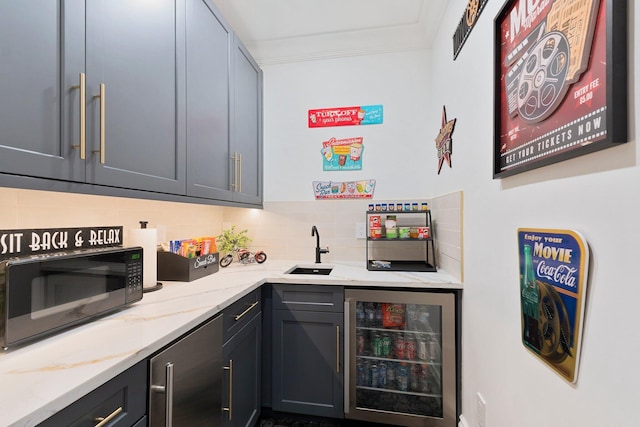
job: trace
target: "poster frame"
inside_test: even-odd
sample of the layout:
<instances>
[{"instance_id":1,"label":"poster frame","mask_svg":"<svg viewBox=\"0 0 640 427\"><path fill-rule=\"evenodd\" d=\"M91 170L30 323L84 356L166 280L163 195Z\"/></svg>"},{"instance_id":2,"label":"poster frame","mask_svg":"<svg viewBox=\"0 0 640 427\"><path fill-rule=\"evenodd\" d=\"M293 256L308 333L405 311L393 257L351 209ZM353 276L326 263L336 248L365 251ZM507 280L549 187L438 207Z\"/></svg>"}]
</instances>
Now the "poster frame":
<instances>
[{"instance_id":1,"label":"poster frame","mask_svg":"<svg viewBox=\"0 0 640 427\"><path fill-rule=\"evenodd\" d=\"M606 59L606 80L605 84L606 96L605 106L606 110L605 126L606 137L594 141L577 144L556 153L537 157L516 166L501 166L502 155L501 148L502 143L502 125L509 117L508 111L503 111L502 100L506 93L502 64L502 34L501 27L514 5L522 0L507 0L494 19L494 85L493 174L493 179L500 179L570 159L590 153L622 144L628 142L628 61L627 56L628 46L627 1L599 0L604 9L606 16L604 28L596 27L593 33L606 35ZM593 65L590 57L588 68L582 74L589 73ZM540 123L553 119L558 120L553 113ZM564 97L569 97L572 89L569 89ZM553 3L568 0L552 0ZM572 120L567 120L567 126Z\"/></svg>"}]
</instances>

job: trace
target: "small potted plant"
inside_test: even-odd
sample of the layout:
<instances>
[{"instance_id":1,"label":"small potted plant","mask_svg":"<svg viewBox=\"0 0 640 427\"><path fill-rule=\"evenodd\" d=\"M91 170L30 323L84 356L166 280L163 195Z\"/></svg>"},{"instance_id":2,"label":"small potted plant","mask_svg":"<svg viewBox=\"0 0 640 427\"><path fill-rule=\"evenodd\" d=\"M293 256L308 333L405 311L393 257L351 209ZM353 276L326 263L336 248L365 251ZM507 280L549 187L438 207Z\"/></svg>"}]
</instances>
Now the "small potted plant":
<instances>
[{"instance_id":1,"label":"small potted plant","mask_svg":"<svg viewBox=\"0 0 640 427\"><path fill-rule=\"evenodd\" d=\"M219 251L226 253L233 253L240 249L247 249L248 245L252 239L245 234L249 231L246 229L240 231L236 231L236 226L232 225L230 229L223 230L222 234L216 237L216 240Z\"/></svg>"}]
</instances>

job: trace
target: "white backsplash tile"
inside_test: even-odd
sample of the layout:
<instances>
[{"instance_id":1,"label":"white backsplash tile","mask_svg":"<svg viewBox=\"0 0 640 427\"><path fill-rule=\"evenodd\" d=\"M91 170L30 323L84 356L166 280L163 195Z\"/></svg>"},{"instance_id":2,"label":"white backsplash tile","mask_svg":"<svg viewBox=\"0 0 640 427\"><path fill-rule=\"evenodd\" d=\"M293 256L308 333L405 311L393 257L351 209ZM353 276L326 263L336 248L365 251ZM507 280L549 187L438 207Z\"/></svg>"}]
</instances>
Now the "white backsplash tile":
<instances>
[{"instance_id":1,"label":"white backsplash tile","mask_svg":"<svg viewBox=\"0 0 640 427\"><path fill-rule=\"evenodd\" d=\"M3 202L3 208L0 212L0 229L123 225L126 233L133 228L138 228L141 220L148 221L149 227L158 229L160 239L167 240L220 235L224 224L236 225L237 229L247 229L253 250L263 249L270 259L290 259L314 261L316 240L311 234L311 227L315 224L319 231L321 248L329 247L330 253L322 255L322 262L343 261L366 262L366 241L355 237L356 223L365 223L369 200L323 200L292 202L264 202L264 209L237 208L56 192L0 188L0 198ZM434 224L433 233L436 239L436 260L438 268L455 277L462 278L462 191L429 200ZM417 250L415 246L390 244L375 255L381 259L388 258L421 259L424 255L423 249ZM404 202L395 200L386 202Z\"/></svg>"}]
</instances>

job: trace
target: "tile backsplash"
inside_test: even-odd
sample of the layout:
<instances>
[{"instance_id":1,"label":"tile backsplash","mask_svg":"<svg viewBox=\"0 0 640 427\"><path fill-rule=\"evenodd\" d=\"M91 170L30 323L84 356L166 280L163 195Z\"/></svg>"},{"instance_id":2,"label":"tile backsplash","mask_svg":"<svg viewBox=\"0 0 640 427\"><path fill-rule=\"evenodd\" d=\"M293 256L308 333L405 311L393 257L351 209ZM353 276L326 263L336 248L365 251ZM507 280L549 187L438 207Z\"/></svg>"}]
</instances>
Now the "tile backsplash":
<instances>
[{"instance_id":1,"label":"tile backsplash","mask_svg":"<svg viewBox=\"0 0 640 427\"><path fill-rule=\"evenodd\" d=\"M264 202L264 209L237 208L68 193L6 188L0 188L0 199L3 207L0 211L0 229L16 229L58 227L79 227L109 225L123 225L126 237L128 229L139 228L139 220L148 221L149 227L158 229L158 240L162 241L208 235L218 235L225 228L235 225L239 229L248 229L252 250L263 249L270 259L285 259L306 260L311 264L315 259L316 237L311 236L311 228L314 224L319 230L321 247L329 247L330 253L321 255L324 263L340 260L365 263L365 239L356 239L356 223L365 223L369 200L322 200L291 202ZM436 241L436 263L438 268L461 280L463 276L462 243L462 191L428 200L432 211L434 234ZM397 251L407 250L398 246Z\"/></svg>"},{"instance_id":2,"label":"tile backsplash","mask_svg":"<svg viewBox=\"0 0 640 427\"><path fill-rule=\"evenodd\" d=\"M148 221L148 227L158 229L159 240L179 239L205 235L218 235L222 229L223 207L148 200L44 191L0 188L0 198L2 205L0 212L0 229L17 229L59 227L124 226L125 239L129 229L140 227L139 221Z\"/></svg>"}]
</instances>

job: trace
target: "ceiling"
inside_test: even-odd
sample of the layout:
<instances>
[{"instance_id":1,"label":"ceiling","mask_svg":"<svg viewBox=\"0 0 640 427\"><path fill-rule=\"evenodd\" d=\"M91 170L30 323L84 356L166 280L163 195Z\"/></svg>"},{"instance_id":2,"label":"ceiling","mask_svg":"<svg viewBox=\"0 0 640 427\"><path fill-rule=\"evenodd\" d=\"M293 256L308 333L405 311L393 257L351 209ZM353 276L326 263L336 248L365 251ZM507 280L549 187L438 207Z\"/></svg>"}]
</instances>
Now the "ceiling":
<instances>
[{"instance_id":1,"label":"ceiling","mask_svg":"<svg viewBox=\"0 0 640 427\"><path fill-rule=\"evenodd\" d=\"M224 16L260 65L399 51L429 48L436 34L448 0L324 0L320 1L298 0L213 0Z\"/></svg>"}]
</instances>

